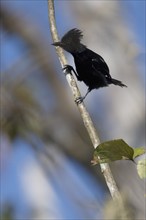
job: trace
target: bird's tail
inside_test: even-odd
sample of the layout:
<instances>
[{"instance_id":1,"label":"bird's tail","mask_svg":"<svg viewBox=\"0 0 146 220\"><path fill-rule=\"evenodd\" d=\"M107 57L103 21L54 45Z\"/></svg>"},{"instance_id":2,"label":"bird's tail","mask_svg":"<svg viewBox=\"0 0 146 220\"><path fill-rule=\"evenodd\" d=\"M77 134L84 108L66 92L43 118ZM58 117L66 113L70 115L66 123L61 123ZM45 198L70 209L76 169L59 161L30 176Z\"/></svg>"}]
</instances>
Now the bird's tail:
<instances>
[{"instance_id":1,"label":"bird's tail","mask_svg":"<svg viewBox=\"0 0 146 220\"><path fill-rule=\"evenodd\" d=\"M112 78L110 80L111 84L117 85L123 87L128 87L120 81Z\"/></svg>"}]
</instances>

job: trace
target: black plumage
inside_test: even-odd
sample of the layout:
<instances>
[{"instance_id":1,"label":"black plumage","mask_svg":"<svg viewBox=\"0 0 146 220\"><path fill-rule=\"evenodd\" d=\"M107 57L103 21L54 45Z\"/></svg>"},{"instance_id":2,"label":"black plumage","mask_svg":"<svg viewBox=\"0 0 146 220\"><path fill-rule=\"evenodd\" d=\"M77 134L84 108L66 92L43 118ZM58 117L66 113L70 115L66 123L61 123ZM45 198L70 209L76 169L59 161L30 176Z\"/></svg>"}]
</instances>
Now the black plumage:
<instances>
[{"instance_id":1,"label":"black plumage","mask_svg":"<svg viewBox=\"0 0 146 220\"><path fill-rule=\"evenodd\" d=\"M82 81L88 86L88 90L86 94L82 99L83 100L91 90L100 88L101 87L106 87L110 85L111 84L117 85L123 87L128 87L125 85L120 81L112 78L110 74L109 69L106 63L102 57L86 47L85 45L81 43L81 38L82 40L83 36L82 32L78 29L74 28L67 32L62 38L60 42L56 42L52 45L56 46L60 46L61 47L68 52L71 53L74 58L75 65L76 67L76 71L70 66L68 65L64 68L68 68L74 72L77 78L77 80Z\"/></svg>"}]
</instances>

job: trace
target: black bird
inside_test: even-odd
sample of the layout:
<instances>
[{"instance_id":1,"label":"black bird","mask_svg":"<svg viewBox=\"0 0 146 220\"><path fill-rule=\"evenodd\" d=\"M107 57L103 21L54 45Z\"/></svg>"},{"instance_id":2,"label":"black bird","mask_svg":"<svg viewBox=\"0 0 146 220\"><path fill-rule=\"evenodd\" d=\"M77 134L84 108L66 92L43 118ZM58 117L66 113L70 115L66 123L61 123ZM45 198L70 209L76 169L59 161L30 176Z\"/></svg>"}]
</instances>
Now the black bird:
<instances>
[{"instance_id":1,"label":"black bird","mask_svg":"<svg viewBox=\"0 0 146 220\"><path fill-rule=\"evenodd\" d=\"M109 69L106 63L102 57L86 47L85 45L81 43L81 39L83 38L82 30L81 32L79 29L74 28L67 32L62 38L60 42L56 42L52 44L55 46L59 46L69 53L71 53L74 58L75 65L76 67L76 72L71 65L67 65L62 69L67 69L74 72L76 76L78 81L83 81L88 87L87 93L86 93L84 97L79 100L82 101L87 95L91 90L100 88L101 87L106 87L111 84L117 85L123 87L128 87L125 85L120 81L112 78L109 72Z\"/></svg>"}]
</instances>

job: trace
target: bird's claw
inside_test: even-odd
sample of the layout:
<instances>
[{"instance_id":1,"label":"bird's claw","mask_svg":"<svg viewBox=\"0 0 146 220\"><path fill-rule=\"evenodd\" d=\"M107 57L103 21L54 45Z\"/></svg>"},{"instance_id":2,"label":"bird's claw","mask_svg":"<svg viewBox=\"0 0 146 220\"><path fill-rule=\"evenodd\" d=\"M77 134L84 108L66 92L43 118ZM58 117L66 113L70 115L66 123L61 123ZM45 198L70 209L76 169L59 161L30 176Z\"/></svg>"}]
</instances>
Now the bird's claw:
<instances>
[{"instance_id":1,"label":"bird's claw","mask_svg":"<svg viewBox=\"0 0 146 220\"><path fill-rule=\"evenodd\" d=\"M73 67L70 65L63 65L65 66L61 69L64 71L65 70L68 72L74 71Z\"/></svg>"},{"instance_id":2,"label":"bird's claw","mask_svg":"<svg viewBox=\"0 0 146 220\"><path fill-rule=\"evenodd\" d=\"M77 105L82 103L83 102L83 98L81 97L79 97L75 99L75 102Z\"/></svg>"}]
</instances>

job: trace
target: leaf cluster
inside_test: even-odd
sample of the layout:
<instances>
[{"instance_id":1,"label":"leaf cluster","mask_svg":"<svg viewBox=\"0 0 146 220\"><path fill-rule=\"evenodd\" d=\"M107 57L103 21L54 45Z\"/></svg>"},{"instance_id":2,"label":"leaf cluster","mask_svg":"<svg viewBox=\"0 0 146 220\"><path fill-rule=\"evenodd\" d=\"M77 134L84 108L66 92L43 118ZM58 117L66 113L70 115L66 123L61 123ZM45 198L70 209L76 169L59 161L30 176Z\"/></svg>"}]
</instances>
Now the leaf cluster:
<instances>
[{"instance_id":1,"label":"leaf cluster","mask_svg":"<svg viewBox=\"0 0 146 220\"><path fill-rule=\"evenodd\" d=\"M101 163L107 163L119 160L130 160L134 162L135 164L135 158L145 153L145 149L143 147L135 148L130 147L123 139L116 139L118 140L113 140L101 143L96 148L93 155L93 160L91 161L93 165ZM137 165L137 170L140 177L141 178L146 178L146 159L143 159L139 161Z\"/></svg>"}]
</instances>

